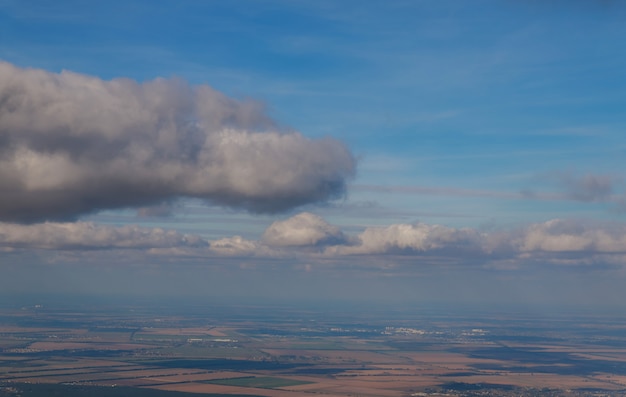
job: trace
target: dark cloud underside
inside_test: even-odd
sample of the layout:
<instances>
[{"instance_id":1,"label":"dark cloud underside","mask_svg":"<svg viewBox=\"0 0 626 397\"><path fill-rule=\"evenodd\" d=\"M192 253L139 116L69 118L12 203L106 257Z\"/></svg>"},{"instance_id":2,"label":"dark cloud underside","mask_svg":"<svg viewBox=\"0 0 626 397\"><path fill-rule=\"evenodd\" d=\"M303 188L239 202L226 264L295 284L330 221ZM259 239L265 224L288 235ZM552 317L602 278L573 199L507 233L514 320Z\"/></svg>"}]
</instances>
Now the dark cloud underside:
<instances>
[{"instance_id":1,"label":"dark cloud underside","mask_svg":"<svg viewBox=\"0 0 626 397\"><path fill-rule=\"evenodd\" d=\"M179 197L197 197L218 204L258 212L279 212L301 205L339 197L345 192L346 180L354 175L356 165L354 157L342 143L331 138L312 140L296 132L280 132L265 114L259 102L233 100L207 86L191 86L179 79L157 79L141 84L128 79L102 80L98 78L69 72L56 74L34 69L21 69L7 63L0 63L0 221L23 222L71 219L83 214L105 209L152 206Z\"/></svg>"}]
</instances>

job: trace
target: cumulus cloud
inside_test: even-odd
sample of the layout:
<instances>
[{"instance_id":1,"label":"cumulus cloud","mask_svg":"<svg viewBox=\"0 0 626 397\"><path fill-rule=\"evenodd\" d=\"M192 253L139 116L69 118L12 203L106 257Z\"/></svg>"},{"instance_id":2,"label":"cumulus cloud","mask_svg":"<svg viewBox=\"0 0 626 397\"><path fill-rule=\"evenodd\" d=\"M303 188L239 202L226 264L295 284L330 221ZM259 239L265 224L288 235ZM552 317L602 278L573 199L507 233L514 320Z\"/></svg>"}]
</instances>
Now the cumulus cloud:
<instances>
[{"instance_id":1,"label":"cumulus cloud","mask_svg":"<svg viewBox=\"0 0 626 397\"><path fill-rule=\"evenodd\" d=\"M137 226L105 226L88 222L23 224L0 223L0 250L23 249L74 250L126 250L130 249L164 257L188 257L203 260L214 258L247 258L279 260L312 265L354 263L353 256L368 257L368 261L388 264L401 263L419 264L410 258L428 258L428 263L435 264L439 263L513 269L528 264L541 264L591 266L601 264L613 266L623 266L626 255L626 226L621 224L557 219L510 229L504 229L485 232L469 228L457 228L433 224L394 224L383 227L367 227L359 234L349 235L320 217L310 213L301 213L285 220L272 223L258 240L234 236L208 241L200 237L156 228L145 228Z\"/></svg>"},{"instance_id":2,"label":"cumulus cloud","mask_svg":"<svg viewBox=\"0 0 626 397\"><path fill-rule=\"evenodd\" d=\"M586 263L584 257L595 263L598 255L621 255L626 253L626 227L619 224L557 219L510 229L485 232L469 228L455 228L442 225L420 223L410 224L394 224L384 227L368 227L356 236L349 236L320 217L309 213L302 213L286 220L272 223L264 232L262 242L278 250L282 248L301 248L323 245L323 258L334 258L361 255L384 256L388 255L421 256L431 255L452 260L458 263L484 263L510 260L519 263L539 259L557 263L569 262ZM576 252L576 259L570 256Z\"/></svg>"},{"instance_id":3,"label":"cumulus cloud","mask_svg":"<svg viewBox=\"0 0 626 397\"><path fill-rule=\"evenodd\" d=\"M231 255L249 255L253 253L261 247L257 242L245 239L240 236L232 236L234 237L220 239L215 241L211 245L213 251L220 254Z\"/></svg>"},{"instance_id":4,"label":"cumulus cloud","mask_svg":"<svg viewBox=\"0 0 626 397\"><path fill-rule=\"evenodd\" d=\"M626 227L614 225L596 225L573 221L556 219L542 223L530 225L516 242L520 251L571 252L612 253L626 253Z\"/></svg>"},{"instance_id":5,"label":"cumulus cloud","mask_svg":"<svg viewBox=\"0 0 626 397\"><path fill-rule=\"evenodd\" d=\"M22 69L7 63L0 63L0 220L20 223L71 219L83 214L105 209L128 207L147 207L179 197L193 197L205 199L215 204L241 208L254 212L277 212L305 204L337 198L344 193L347 180L354 175L356 165L354 157L342 143L331 138L312 140L296 132L280 132L265 114L259 102L233 100L207 86L191 86L179 79L161 79L140 83L127 79L102 80L98 78L65 71L58 74L32 69Z\"/></svg>"},{"instance_id":6,"label":"cumulus cloud","mask_svg":"<svg viewBox=\"0 0 626 397\"><path fill-rule=\"evenodd\" d=\"M426 252L430 251L451 250L482 250L482 237L480 233L471 229L457 229L439 225L418 224L396 224L385 227L368 227L357 237L358 243L351 246L336 247L328 252L342 254L370 254Z\"/></svg>"},{"instance_id":7,"label":"cumulus cloud","mask_svg":"<svg viewBox=\"0 0 626 397\"><path fill-rule=\"evenodd\" d=\"M118 227L98 225L90 222L58 223L47 222L38 224L27 225L6 223L0 223L0 246L15 248L19 247L45 249L78 249L143 248L194 247L207 247L208 243L200 237L156 228L143 228L132 225Z\"/></svg>"},{"instance_id":8,"label":"cumulus cloud","mask_svg":"<svg viewBox=\"0 0 626 397\"><path fill-rule=\"evenodd\" d=\"M333 245L341 244L346 242L346 236L341 232L339 228L330 224L320 217L311 213L303 212L288 219L272 223L264 232L262 237L262 241L272 246L308 246Z\"/></svg>"}]
</instances>

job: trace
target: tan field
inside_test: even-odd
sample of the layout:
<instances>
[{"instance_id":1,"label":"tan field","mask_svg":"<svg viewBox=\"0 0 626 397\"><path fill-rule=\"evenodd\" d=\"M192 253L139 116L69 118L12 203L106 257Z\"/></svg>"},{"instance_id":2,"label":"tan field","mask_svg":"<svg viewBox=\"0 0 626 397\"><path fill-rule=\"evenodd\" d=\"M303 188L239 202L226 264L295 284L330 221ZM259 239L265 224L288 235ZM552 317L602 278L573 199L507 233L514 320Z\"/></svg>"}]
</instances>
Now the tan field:
<instances>
[{"instance_id":1,"label":"tan field","mask_svg":"<svg viewBox=\"0 0 626 397\"><path fill-rule=\"evenodd\" d=\"M139 326L122 322L112 315L107 321L121 325L86 328L7 326L0 328L0 384L25 382L138 387L183 392L236 394L275 397L294 397L320 395L331 397L363 396L402 397L425 390L445 390L446 385L481 385L511 387L521 390L549 389L553 390L580 389L620 393L626 389L626 372L612 372L611 367L626 365L626 349L600 344L560 341L556 343L527 343L486 337L482 330L474 335L466 330L433 333L419 329L384 327L385 332L370 332L361 337L362 329L352 333L343 328L306 327L278 322L260 328L253 322L217 325L170 326L177 319L169 318Z\"/></svg>"}]
</instances>

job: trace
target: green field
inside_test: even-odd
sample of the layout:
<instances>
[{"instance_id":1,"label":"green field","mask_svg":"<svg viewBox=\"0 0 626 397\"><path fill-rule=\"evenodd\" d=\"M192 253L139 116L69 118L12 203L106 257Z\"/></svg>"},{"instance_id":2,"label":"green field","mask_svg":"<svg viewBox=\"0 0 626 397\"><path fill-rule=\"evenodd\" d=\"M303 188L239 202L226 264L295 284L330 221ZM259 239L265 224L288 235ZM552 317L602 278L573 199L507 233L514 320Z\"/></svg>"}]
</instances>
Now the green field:
<instances>
[{"instance_id":1,"label":"green field","mask_svg":"<svg viewBox=\"0 0 626 397\"><path fill-rule=\"evenodd\" d=\"M257 388L272 389L306 384L310 384L311 382L272 377L255 377L252 376L248 377L244 377L212 380L205 383L233 386Z\"/></svg>"}]
</instances>

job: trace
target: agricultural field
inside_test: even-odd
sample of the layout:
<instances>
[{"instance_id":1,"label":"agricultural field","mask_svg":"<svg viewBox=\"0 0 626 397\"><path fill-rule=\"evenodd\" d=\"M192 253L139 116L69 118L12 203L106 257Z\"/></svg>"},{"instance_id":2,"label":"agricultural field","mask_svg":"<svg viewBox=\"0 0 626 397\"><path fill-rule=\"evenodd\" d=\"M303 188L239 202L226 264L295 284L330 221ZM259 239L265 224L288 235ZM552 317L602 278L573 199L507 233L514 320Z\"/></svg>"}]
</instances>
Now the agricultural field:
<instances>
[{"instance_id":1,"label":"agricultural field","mask_svg":"<svg viewBox=\"0 0 626 397\"><path fill-rule=\"evenodd\" d=\"M210 380L206 383L215 384L257 388L272 389L281 388L312 383L313 382L299 381L291 379L271 377L265 377L247 376L247 377Z\"/></svg>"},{"instance_id":2,"label":"agricultural field","mask_svg":"<svg viewBox=\"0 0 626 397\"><path fill-rule=\"evenodd\" d=\"M457 315L423 312L370 312L365 316L344 312L298 311L291 308L225 307L187 308L187 312L131 306L115 310L97 307L26 307L3 308L0 317L0 396L173 396L243 396L294 397L320 395L332 397L361 396L386 396L393 397L438 395L461 396L484 395L621 396L626 394L626 321L613 318L539 318L508 314L500 316Z\"/></svg>"}]
</instances>

